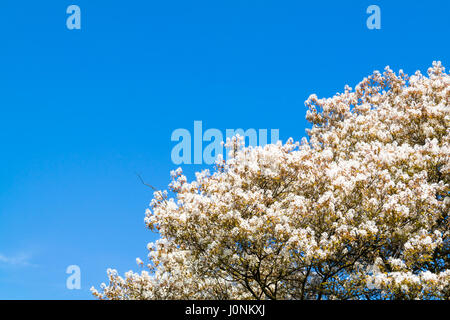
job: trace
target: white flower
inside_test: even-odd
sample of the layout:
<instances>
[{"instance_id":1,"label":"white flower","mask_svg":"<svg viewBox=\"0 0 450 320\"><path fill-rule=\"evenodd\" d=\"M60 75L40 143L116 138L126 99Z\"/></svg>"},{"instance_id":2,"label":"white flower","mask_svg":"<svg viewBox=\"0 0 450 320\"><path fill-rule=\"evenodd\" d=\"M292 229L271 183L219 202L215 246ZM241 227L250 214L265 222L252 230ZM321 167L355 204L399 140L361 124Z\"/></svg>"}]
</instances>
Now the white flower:
<instances>
[{"instance_id":1,"label":"white flower","mask_svg":"<svg viewBox=\"0 0 450 320\"><path fill-rule=\"evenodd\" d=\"M450 283L450 270L444 268L428 269L430 256L441 260L439 249L449 235L442 214L447 212L450 204L448 177L450 173L450 122L450 78L437 62L429 71L428 77L417 73L408 79L403 73L397 75L387 67L383 73L376 72L359 83L354 91L349 87L333 97L321 99L312 94L306 102L308 110L306 117L313 124L302 144L291 141L252 148L243 148L243 137L228 139L226 145L230 152L230 159L219 163L220 170L199 172L190 183L179 168L171 173L170 195L165 191L157 191L146 214L145 223L152 231L157 231L161 238L149 246L149 272L127 272L123 278L114 270L108 270L109 284L101 287L101 292L92 289L94 295L103 299L266 299L318 298L317 292L323 292L326 299L357 298L366 298L366 294L374 299L421 298L445 299ZM144 266L138 257L137 265ZM371 288L380 289L372 294Z\"/></svg>"}]
</instances>

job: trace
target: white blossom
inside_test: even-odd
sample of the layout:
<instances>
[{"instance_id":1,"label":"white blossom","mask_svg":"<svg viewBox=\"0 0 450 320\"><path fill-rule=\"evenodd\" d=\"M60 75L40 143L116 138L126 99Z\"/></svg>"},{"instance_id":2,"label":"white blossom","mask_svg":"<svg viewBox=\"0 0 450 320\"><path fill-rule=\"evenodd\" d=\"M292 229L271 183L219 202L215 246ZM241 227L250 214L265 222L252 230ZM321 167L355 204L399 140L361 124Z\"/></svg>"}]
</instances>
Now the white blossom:
<instances>
[{"instance_id":1,"label":"white blossom","mask_svg":"<svg viewBox=\"0 0 450 320\"><path fill-rule=\"evenodd\" d=\"M150 229L159 233L161 239L149 245L149 270L139 273L127 272L123 278L114 270L108 270L109 283L92 293L101 299L267 299L450 299L449 241L450 175L450 78L440 63L434 63L426 76L418 72L410 78L402 72L397 75L387 67L383 73L375 72L352 89L346 85L343 93L322 100L312 94L306 102L308 109L306 117L312 124L307 137L297 144L291 139L284 144L280 143L257 147L243 148L243 137L234 137L225 144L231 154L229 160L218 159L215 171L205 170L196 174L196 180L189 182L180 169L173 171L169 192L157 190L146 214L145 223Z\"/></svg>"}]
</instances>

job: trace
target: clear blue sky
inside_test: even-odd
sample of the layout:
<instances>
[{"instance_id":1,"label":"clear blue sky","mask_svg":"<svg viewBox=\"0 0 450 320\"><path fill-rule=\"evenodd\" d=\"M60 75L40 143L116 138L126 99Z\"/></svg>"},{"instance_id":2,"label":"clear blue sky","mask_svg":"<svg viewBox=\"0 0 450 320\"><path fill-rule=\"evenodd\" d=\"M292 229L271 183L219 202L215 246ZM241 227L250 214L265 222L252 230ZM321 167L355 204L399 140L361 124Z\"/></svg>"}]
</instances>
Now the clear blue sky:
<instances>
[{"instance_id":1,"label":"clear blue sky","mask_svg":"<svg viewBox=\"0 0 450 320\"><path fill-rule=\"evenodd\" d=\"M202 120L204 129L216 128L224 132L228 128L279 129L282 141L290 137L300 141L306 129L304 100L314 92L321 97L334 95L347 84L352 86L375 70L381 70L387 65L411 73L420 68L424 73L434 60L441 60L447 68L450 61L449 21L450 5L449 0L405 1L316 1L220 0L164 1L44 0L38 1L0 0L0 299L91 299L89 288L106 280L106 268L115 267L122 273L136 268L135 257L147 258L146 244L157 237L144 227L144 213L152 196L151 190L141 185L134 172L140 172L146 181L164 189L170 181L169 171L178 167L171 162L170 153L175 144L169 139L173 130L184 127L192 132L194 120ZM82 290L66 290L66 267L74 264L80 266L82 274ZM66 9L71 3L81 7L82 30L66 29ZM366 8L373 3L381 7L381 30L368 30ZM189 176L203 166L185 165Z\"/></svg>"}]
</instances>

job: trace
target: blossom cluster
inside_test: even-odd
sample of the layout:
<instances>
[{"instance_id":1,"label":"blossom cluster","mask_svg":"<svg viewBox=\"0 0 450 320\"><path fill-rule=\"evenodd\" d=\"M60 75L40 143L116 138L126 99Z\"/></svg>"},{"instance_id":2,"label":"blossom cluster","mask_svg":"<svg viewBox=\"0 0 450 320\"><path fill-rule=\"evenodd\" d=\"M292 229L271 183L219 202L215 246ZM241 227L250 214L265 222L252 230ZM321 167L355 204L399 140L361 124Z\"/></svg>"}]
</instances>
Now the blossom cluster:
<instances>
[{"instance_id":1,"label":"blossom cluster","mask_svg":"<svg viewBox=\"0 0 450 320\"><path fill-rule=\"evenodd\" d=\"M231 155L227 161L218 158L213 174L208 170L197 173L194 181L188 182L181 169L173 170L169 193L157 190L146 214L145 222L149 229L159 233L161 239L149 245L148 271L126 273L123 278L114 270L109 271L109 284L93 292L99 299L450 299L449 241L450 175L450 78L441 64L436 61L425 76L418 72L410 77L401 71L396 75L388 66L383 73L375 72L357 85L354 90L348 86L334 97L321 99L312 94L306 102L308 109L306 117L312 124L307 137L296 143L291 139L262 147L242 147L242 139L236 137L226 142Z\"/></svg>"}]
</instances>

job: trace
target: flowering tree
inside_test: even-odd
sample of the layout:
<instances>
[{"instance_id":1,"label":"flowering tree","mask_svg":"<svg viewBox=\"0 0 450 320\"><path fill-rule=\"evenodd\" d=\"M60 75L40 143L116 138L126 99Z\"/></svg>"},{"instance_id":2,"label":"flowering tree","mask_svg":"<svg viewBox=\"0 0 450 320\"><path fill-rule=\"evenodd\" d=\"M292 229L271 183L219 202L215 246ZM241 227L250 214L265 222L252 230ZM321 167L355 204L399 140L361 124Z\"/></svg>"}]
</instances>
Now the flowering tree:
<instances>
[{"instance_id":1,"label":"flowering tree","mask_svg":"<svg viewBox=\"0 0 450 320\"><path fill-rule=\"evenodd\" d=\"M375 72L352 89L346 85L344 93L325 99L313 95L305 102L308 107L307 118L313 126L301 143L288 142L248 148L242 147L242 139L236 138L227 142L232 157L226 162L219 158L213 174L206 170L196 175L196 180L189 183L180 168L173 172L170 190L175 194L173 199L164 191L155 193L145 220L149 229L159 232L161 239L149 245L149 270L139 273L127 272L123 278L114 270L108 270L109 283L99 291L92 289L94 295L101 299L450 299L449 237L450 177L450 79L439 62L432 65L426 77L419 72L409 77L401 71L397 75L387 67L383 73Z\"/></svg>"}]
</instances>

